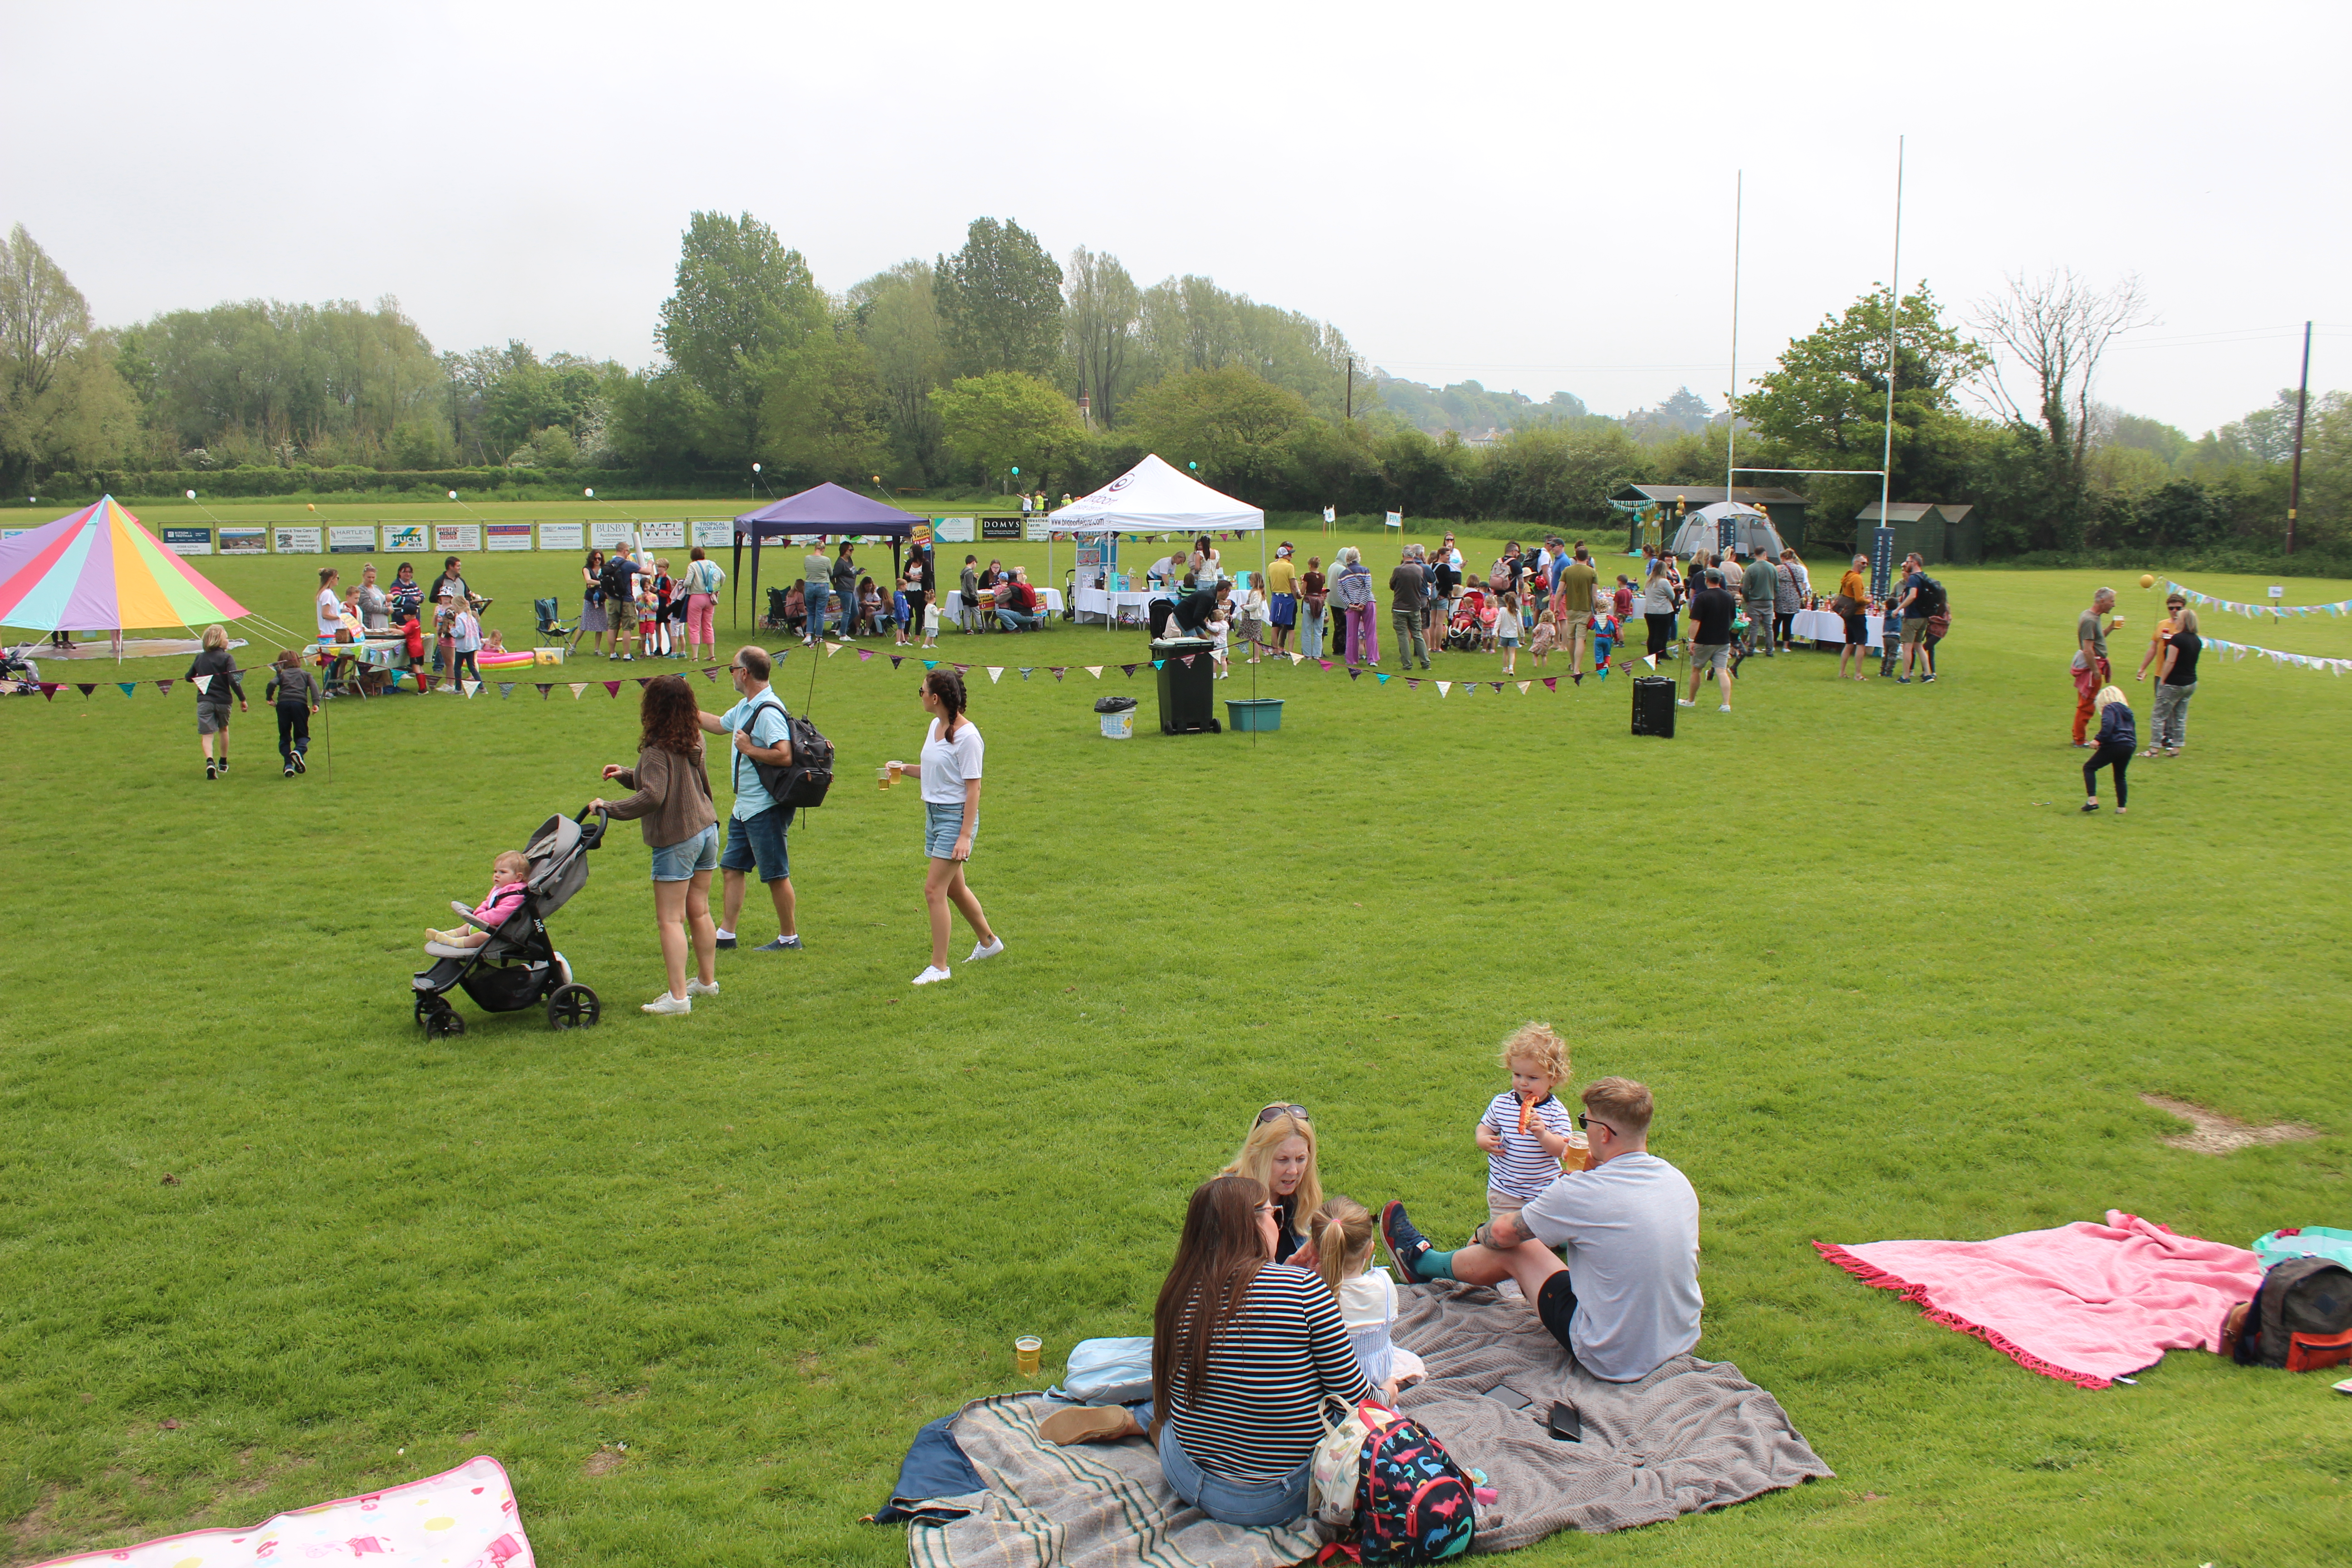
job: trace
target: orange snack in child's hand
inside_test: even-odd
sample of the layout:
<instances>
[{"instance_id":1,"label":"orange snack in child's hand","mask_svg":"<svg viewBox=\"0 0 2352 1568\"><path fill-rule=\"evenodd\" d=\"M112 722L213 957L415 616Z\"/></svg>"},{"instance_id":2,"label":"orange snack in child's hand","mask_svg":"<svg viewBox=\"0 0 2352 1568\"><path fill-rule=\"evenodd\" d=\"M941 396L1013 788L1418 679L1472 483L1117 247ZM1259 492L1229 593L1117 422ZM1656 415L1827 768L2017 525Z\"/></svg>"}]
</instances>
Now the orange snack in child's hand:
<instances>
[{"instance_id":1,"label":"orange snack in child's hand","mask_svg":"<svg viewBox=\"0 0 2352 1568\"><path fill-rule=\"evenodd\" d=\"M1528 1132L1531 1116L1538 1101L1522 1097L1518 1131L1523 1136Z\"/></svg>"}]
</instances>

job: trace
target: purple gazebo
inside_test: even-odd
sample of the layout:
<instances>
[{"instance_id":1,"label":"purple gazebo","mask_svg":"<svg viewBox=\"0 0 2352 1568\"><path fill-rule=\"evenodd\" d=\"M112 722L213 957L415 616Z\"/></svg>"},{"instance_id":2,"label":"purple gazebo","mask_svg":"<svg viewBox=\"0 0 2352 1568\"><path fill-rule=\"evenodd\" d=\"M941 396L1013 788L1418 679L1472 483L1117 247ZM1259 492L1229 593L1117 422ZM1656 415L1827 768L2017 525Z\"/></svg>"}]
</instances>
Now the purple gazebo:
<instances>
[{"instance_id":1,"label":"purple gazebo","mask_svg":"<svg viewBox=\"0 0 2352 1568\"><path fill-rule=\"evenodd\" d=\"M751 546L751 587L758 616L759 564L763 539L857 536L887 538L892 542L895 581L900 563L900 547L928 518L910 514L829 481L734 518L734 569L739 584L744 542L748 536ZM730 614L740 626L740 597Z\"/></svg>"}]
</instances>

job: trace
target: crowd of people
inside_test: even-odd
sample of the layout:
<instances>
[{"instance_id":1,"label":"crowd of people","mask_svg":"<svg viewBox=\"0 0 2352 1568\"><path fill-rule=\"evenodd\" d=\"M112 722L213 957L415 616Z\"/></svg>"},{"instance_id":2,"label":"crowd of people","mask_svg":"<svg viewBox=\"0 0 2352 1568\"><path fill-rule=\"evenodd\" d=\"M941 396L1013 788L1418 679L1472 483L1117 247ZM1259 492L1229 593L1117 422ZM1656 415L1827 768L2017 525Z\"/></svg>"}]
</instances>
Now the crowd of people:
<instances>
[{"instance_id":1,"label":"crowd of people","mask_svg":"<svg viewBox=\"0 0 2352 1568\"><path fill-rule=\"evenodd\" d=\"M1260 1110L1232 1162L1193 1190L1153 1312L1150 1397L1137 1404L1065 1406L1038 1423L1040 1439L1060 1445L1143 1437L1154 1444L1170 1489L1213 1518L1245 1527L1283 1523L1307 1512L1309 1471L1333 1403L1394 1402L1400 1387L1425 1375L1422 1360L1394 1336L1400 1289L1442 1280L1487 1287L1524 1301L1539 1325L1594 1378L1632 1384L1697 1345L1701 1325L1697 1196L1684 1173L1646 1149L1655 1105L1645 1085L1613 1076L1585 1086L1572 1112L1558 1095L1571 1075L1567 1045L1548 1025L1528 1023L1504 1040L1498 1064L1510 1078L1471 1126L1468 1144L1485 1154L1486 1220L1461 1248L1438 1249L1394 1199L1372 1209L1321 1187L1317 1130L1306 1107L1279 1101ZM1384 1244L1393 1273L1376 1266L1375 1240Z\"/></svg>"},{"instance_id":2,"label":"crowd of people","mask_svg":"<svg viewBox=\"0 0 2352 1568\"><path fill-rule=\"evenodd\" d=\"M2151 724L2145 751L2140 749L2137 721L2126 693L2113 682L2107 638L2126 619L2113 611L2117 599L2113 588L2101 587L2077 620L2071 672L2075 692L2072 745L2093 752L2084 763L2084 815L2099 812L2098 774L2109 773L2117 816L2128 814L2128 767L2133 758L2177 757L2186 747L2186 712L2196 689L2200 659L2204 645L2197 614L2179 590L2167 595L2166 617L2156 626L2134 679L2143 682L2155 676Z\"/></svg>"}]
</instances>

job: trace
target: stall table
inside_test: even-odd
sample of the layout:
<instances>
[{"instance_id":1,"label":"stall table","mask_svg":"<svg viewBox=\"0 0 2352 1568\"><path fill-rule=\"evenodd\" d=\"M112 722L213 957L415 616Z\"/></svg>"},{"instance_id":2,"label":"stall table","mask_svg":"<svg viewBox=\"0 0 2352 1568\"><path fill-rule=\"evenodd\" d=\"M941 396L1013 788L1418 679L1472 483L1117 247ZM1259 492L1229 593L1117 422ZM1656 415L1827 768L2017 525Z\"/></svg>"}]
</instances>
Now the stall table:
<instances>
[{"instance_id":1,"label":"stall table","mask_svg":"<svg viewBox=\"0 0 2352 1568\"><path fill-rule=\"evenodd\" d=\"M1795 637L1841 647L1844 646L1845 633L1843 618L1829 610L1803 610L1796 613L1791 620L1791 633ZM1877 647L1881 639L1883 617L1875 613L1865 616L1869 646Z\"/></svg>"},{"instance_id":2,"label":"stall table","mask_svg":"<svg viewBox=\"0 0 2352 1568\"><path fill-rule=\"evenodd\" d=\"M1168 589L1133 589L1112 591L1080 584L1076 590L1076 615L1082 618L1089 615L1100 616L1107 625L1129 617L1139 624L1145 620L1152 598L1168 596ZM1124 613L1132 610L1131 617Z\"/></svg>"}]
</instances>

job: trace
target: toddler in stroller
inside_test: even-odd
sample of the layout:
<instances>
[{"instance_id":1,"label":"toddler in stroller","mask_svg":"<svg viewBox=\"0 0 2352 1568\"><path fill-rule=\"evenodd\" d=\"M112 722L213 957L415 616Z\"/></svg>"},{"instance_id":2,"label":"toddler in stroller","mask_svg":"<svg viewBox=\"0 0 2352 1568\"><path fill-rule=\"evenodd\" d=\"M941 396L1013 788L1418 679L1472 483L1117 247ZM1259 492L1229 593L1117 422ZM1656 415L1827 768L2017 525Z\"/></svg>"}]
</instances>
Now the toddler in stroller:
<instances>
[{"instance_id":1,"label":"toddler in stroller","mask_svg":"<svg viewBox=\"0 0 2352 1568\"><path fill-rule=\"evenodd\" d=\"M552 947L546 919L575 895L587 880L586 853L600 845L607 825L605 816L583 811L578 818L552 816L531 837L522 853L504 852L496 859L490 897L474 909L452 902L467 928L433 933L425 948L435 963L412 977L415 1016L429 1035L453 1036L464 1033L464 1023L448 1000L448 992L460 988L487 1013L518 1012L543 1005L550 1025L559 1029L593 1025L601 1016L601 1002L592 988L574 982L569 963Z\"/></svg>"},{"instance_id":2,"label":"toddler in stroller","mask_svg":"<svg viewBox=\"0 0 2352 1568\"><path fill-rule=\"evenodd\" d=\"M493 879L488 896L465 916L477 929L426 930L426 951L437 956L450 956L449 950L470 950L483 945L526 900L531 863L522 853L509 850L499 853L494 858Z\"/></svg>"},{"instance_id":3,"label":"toddler in stroller","mask_svg":"<svg viewBox=\"0 0 2352 1568\"><path fill-rule=\"evenodd\" d=\"M1478 647L1486 634L1486 615L1487 602L1483 589L1473 588L1461 597L1448 624L1443 647L1451 651L1472 651Z\"/></svg>"}]
</instances>

